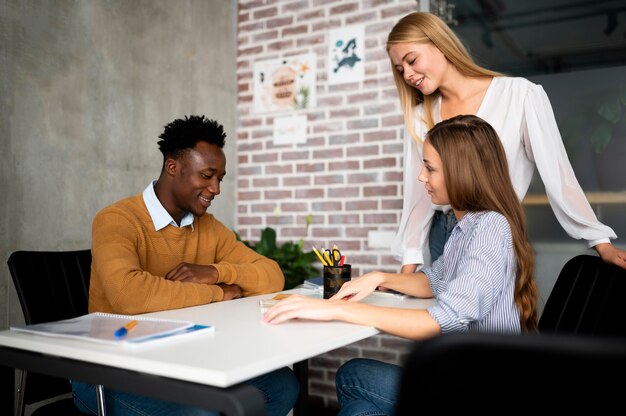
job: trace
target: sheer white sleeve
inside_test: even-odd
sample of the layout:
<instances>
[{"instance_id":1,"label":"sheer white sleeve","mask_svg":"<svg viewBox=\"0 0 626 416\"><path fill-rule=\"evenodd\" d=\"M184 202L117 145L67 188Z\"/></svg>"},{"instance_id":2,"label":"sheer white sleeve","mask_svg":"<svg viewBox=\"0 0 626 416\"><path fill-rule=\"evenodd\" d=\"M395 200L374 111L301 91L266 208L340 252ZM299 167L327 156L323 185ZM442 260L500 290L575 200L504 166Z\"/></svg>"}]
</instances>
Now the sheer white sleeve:
<instances>
[{"instance_id":1,"label":"sheer white sleeve","mask_svg":"<svg viewBox=\"0 0 626 416\"><path fill-rule=\"evenodd\" d=\"M599 222L576 178L570 163L547 95L540 85L533 85L529 90L524 102L524 120L521 133L524 147L528 157L534 161L545 187L547 196L555 216L567 234L573 238L587 240L589 247L608 242L610 238L616 238L614 231L609 227Z\"/></svg>"}]
</instances>

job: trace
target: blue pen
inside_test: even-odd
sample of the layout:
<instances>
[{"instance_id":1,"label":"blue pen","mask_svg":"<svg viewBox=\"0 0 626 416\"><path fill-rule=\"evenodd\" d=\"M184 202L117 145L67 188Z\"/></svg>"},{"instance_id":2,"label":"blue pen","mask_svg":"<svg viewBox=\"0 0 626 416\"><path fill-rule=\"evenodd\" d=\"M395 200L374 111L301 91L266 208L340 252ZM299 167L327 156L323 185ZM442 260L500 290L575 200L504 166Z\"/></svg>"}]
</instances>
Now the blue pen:
<instances>
[{"instance_id":1,"label":"blue pen","mask_svg":"<svg viewBox=\"0 0 626 416\"><path fill-rule=\"evenodd\" d=\"M115 337L122 337L126 335L132 328L136 326L137 322L136 320L133 320L118 329L114 332Z\"/></svg>"}]
</instances>

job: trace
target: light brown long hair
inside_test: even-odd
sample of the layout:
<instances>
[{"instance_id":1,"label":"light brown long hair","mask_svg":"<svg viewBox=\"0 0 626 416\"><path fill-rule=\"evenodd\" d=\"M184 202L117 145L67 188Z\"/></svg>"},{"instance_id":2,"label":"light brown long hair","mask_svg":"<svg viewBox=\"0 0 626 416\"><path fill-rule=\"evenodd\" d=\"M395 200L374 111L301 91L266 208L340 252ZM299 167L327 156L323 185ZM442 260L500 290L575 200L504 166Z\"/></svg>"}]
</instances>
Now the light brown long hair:
<instances>
[{"instance_id":1,"label":"light brown long hair","mask_svg":"<svg viewBox=\"0 0 626 416\"><path fill-rule=\"evenodd\" d=\"M476 64L461 41L451 29L436 15L426 12L413 12L399 20L392 29L388 36L386 48L388 53L391 45L403 43L432 44L437 47L460 73L468 77L502 76L502 74L482 67ZM404 115L404 123L412 138L421 143L423 138L418 137L414 125L414 106L420 103L424 104L425 123L428 129L432 128L434 124L432 109L433 102L438 98L439 92L425 96L422 92L406 83L401 73L397 71L391 61L391 67Z\"/></svg>"},{"instance_id":2,"label":"light brown long hair","mask_svg":"<svg viewBox=\"0 0 626 416\"><path fill-rule=\"evenodd\" d=\"M533 276L534 268L534 258L532 248L527 237L526 221L523 209L511 182L505 152L500 140L493 127L481 118L471 115L460 115L438 123L427 133L426 139L438 153L442 161L446 187L452 208L463 211L494 211L503 215L508 221L511 230L517 265L517 275L514 298L520 313L521 328L527 331L535 330L537 326L537 314L536 309L538 290Z\"/></svg>"}]
</instances>

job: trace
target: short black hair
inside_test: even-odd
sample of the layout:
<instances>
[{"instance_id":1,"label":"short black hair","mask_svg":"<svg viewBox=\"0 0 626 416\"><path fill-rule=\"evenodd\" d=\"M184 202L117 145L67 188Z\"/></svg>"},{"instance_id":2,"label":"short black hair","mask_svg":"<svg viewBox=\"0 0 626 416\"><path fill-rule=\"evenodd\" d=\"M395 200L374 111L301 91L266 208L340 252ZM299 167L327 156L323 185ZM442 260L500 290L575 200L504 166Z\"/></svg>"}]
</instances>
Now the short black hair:
<instances>
[{"instance_id":1,"label":"short black hair","mask_svg":"<svg viewBox=\"0 0 626 416\"><path fill-rule=\"evenodd\" d=\"M183 119L177 119L166 125L163 132L158 138L162 139L158 141L159 148L165 159L169 157L177 159L187 150L195 147L196 143L202 141L224 148L226 135L222 125L215 120L209 119L204 116L191 115L187 116Z\"/></svg>"}]
</instances>

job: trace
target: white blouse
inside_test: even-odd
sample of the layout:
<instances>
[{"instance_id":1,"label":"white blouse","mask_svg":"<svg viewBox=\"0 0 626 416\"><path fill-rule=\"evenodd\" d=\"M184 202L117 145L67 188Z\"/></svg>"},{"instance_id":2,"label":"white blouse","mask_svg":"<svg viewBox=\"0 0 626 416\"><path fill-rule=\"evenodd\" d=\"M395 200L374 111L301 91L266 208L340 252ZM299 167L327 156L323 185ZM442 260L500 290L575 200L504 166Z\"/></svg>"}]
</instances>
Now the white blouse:
<instances>
[{"instance_id":1,"label":"white blouse","mask_svg":"<svg viewBox=\"0 0 626 416\"><path fill-rule=\"evenodd\" d=\"M521 201L524 197L529 186L536 166L544 184L550 204L557 219L567 234L573 238L587 240L589 248L617 237L611 228L599 222L575 176L564 147L548 97L542 87L523 78L495 77L488 88L476 115L489 122L499 135L506 151L512 183ZM449 206L442 207L433 204L423 185L417 179L423 164L421 143L417 143L406 133L404 152L404 195L402 215L399 228L391 248L392 254L404 264L415 264L422 265L429 260L428 237L431 222L435 209L448 210ZM424 139L428 127L422 122L423 106L416 106L416 134ZM440 122L441 97L434 103L433 114L435 122Z\"/></svg>"}]
</instances>

